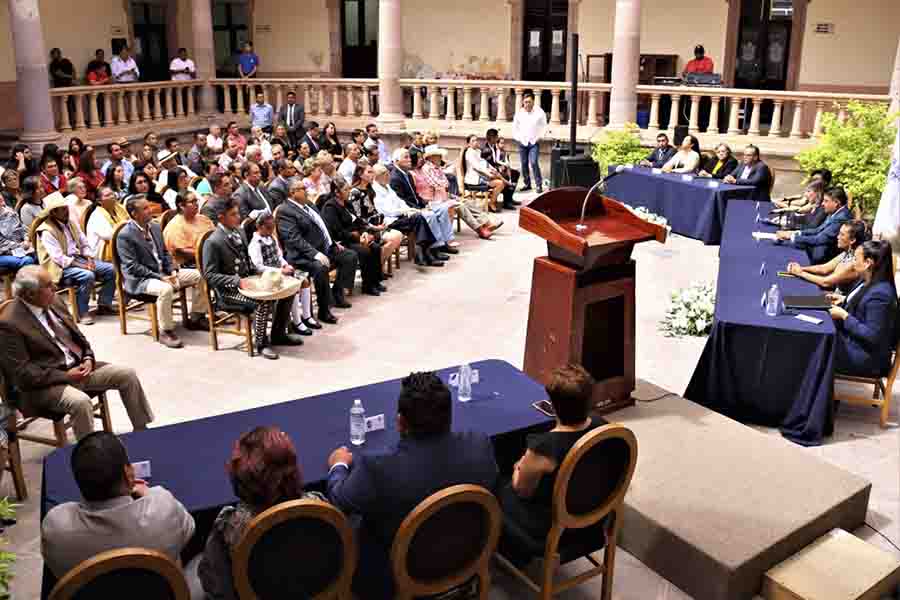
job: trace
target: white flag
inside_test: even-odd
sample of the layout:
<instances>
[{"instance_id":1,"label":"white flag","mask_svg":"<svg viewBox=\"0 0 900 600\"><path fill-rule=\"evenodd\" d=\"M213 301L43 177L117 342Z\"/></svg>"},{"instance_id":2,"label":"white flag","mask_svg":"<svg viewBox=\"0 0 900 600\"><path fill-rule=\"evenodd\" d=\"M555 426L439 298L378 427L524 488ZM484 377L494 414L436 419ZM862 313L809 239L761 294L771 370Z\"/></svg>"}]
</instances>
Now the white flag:
<instances>
[{"instance_id":1,"label":"white flag","mask_svg":"<svg viewBox=\"0 0 900 600\"><path fill-rule=\"evenodd\" d=\"M873 228L873 235L877 235L886 240L891 242L895 252L900 248L900 128L898 128L897 138L893 149L892 158L888 173L886 185L878 207Z\"/></svg>"}]
</instances>

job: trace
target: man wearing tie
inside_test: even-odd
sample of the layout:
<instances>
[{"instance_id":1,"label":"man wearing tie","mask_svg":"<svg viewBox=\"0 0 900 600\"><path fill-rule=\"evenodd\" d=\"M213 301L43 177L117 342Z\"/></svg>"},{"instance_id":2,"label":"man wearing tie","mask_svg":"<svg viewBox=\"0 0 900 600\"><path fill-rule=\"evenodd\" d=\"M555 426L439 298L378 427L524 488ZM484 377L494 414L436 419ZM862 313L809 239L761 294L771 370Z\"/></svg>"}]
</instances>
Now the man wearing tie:
<instances>
[{"instance_id":1,"label":"man wearing tie","mask_svg":"<svg viewBox=\"0 0 900 600\"><path fill-rule=\"evenodd\" d=\"M276 205L267 192L261 185L262 177L259 165L252 162L247 162L242 165L241 174L243 182L235 192L234 197L238 200L241 219L251 218L255 219L261 211L267 211L273 213Z\"/></svg>"},{"instance_id":2,"label":"man wearing tie","mask_svg":"<svg viewBox=\"0 0 900 600\"><path fill-rule=\"evenodd\" d=\"M301 141L300 144L306 143L310 150L310 155L314 157L320 151L319 137L320 133L319 124L314 121L309 121L303 125L306 131L306 132Z\"/></svg>"},{"instance_id":3,"label":"man wearing tie","mask_svg":"<svg viewBox=\"0 0 900 600\"><path fill-rule=\"evenodd\" d=\"M675 155L676 149L669 145L669 137L664 133L660 133L657 137L657 147L644 160L640 161L639 165L644 167L661 168Z\"/></svg>"},{"instance_id":4,"label":"man wearing tie","mask_svg":"<svg viewBox=\"0 0 900 600\"><path fill-rule=\"evenodd\" d=\"M89 342L82 334L57 296L52 277L43 267L31 265L19 269L13 284L13 301L4 304L0 314L0 353L4 358L2 365L4 378L10 385L11 395L3 401L14 406L70 414L75 438L81 439L95 430L92 402L88 394L117 389L135 430L143 429L155 419L135 370L97 361Z\"/></svg>"},{"instance_id":5,"label":"man wearing tie","mask_svg":"<svg viewBox=\"0 0 900 600\"><path fill-rule=\"evenodd\" d=\"M305 119L305 112L304 108L296 103L296 92L290 91L287 95L287 103L280 108L277 118L277 123L284 123L286 127L290 144L294 147L298 146L298 141L305 133L303 126Z\"/></svg>"}]
</instances>

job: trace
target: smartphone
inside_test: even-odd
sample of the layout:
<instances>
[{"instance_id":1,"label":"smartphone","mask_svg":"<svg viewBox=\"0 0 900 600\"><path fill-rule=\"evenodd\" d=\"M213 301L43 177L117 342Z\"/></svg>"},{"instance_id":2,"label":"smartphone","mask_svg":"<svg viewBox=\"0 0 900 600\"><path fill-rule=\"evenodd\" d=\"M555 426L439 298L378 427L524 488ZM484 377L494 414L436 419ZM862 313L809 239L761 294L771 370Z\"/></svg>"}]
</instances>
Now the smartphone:
<instances>
[{"instance_id":1,"label":"smartphone","mask_svg":"<svg viewBox=\"0 0 900 600\"><path fill-rule=\"evenodd\" d=\"M541 400L532 404L535 409L549 417L556 417L554 409L552 405L549 401L545 400Z\"/></svg>"},{"instance_id":2,"label":"smartphone","mask_svg":"<svg viewBox=\"0 0 900 600\"><path fill-rule=\"evenodd\" d=\"M796 277L793 274L785 271L780 271L776 274L780 277Z\"/></svg>"}]
</instances>

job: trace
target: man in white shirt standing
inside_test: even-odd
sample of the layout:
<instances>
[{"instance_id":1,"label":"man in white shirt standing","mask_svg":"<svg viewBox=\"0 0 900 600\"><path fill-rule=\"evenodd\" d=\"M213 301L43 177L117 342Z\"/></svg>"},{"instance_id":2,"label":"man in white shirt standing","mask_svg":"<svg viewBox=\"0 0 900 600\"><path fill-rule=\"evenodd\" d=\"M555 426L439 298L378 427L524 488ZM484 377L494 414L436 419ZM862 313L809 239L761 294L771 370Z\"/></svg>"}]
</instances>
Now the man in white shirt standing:
<instances>
[{"instance_id":1,"label":"man in white shirt standing","mask_svg":"<svg viewBox=\"0 0 900 600\"><path fill-rule=\"evenodd\" d=\"M194 63L191 59L187 58L187 52L186 48L179 48L178 52L178 56L171 61L169 70L173 81L188 81L196 78L196 68Z\"/></svg>"},{"instance_id":2,"label":"man in white shirt standing","mask_svg":"<svg viewBox=\"0 0 900 600\"><path fill-rule=\"evenodd\" d=\"M524 186L522 191L531 191L531 172L533 171L537 193L543 190L543 182L539 162L539 147L540 139L544 136L547 126L547 119L546 114L541 107L536 105L534 93L530 90L525 90L523 97L523 103L514 116L513 125L513 138L518 142Z\"/></svg>"},{"instance_id":3,"label":"man in white shirt standing","mask_svg":"<svg viewBox=\"0 0 900 600\"><path fill-rule=\"evenodd\" d=\"M140 75L140 71L134 59L130 54L130 48L126 45L121 48L119 54L111 60L111 65L112 75L115 83L123 83L138 82Z\"/></svg>"}]
</instances>

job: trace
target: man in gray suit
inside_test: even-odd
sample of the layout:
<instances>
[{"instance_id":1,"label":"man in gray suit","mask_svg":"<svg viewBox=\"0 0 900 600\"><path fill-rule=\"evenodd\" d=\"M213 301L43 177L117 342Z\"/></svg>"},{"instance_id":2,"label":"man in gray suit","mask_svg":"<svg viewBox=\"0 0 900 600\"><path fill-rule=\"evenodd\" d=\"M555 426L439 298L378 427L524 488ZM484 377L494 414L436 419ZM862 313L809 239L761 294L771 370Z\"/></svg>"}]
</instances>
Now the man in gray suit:
<instances>
[{"instance_id":1,"label":"man in gray suit","mask_svg":"<svg viewBox=\"0 0 900 600\"><path fill-rule=\"evenodd\" d=\"M276 124L284 123L288 133L289 141L293 147L297 146L299 140L305 133L303 126L305 119L305 112L303 106L296 103L296 96L295 92L291 91L287 93L287 104L281 106L278 112L276 120Z\"/></svg>"},{"instance_id":2,"label":"man in gray suit","mask_svg":"<svg viewBox=\"0 0 900 600\"><path fill-rule=\"evenodd\" d=\"M160 226L152 220L148 201L143 194L135 194L127 200L126 209L131 219L118 234L116 245L121 267L125 292L132 296L149 295L157 297L156 305L161 324L160 343L170 348L180 348L184 345L174 332L173 300L176 289L192 287L191 316L185 326L191 329L209 329L204 315L207 310L207 304L199 285L201 277L199 271L192 269L176 269L165 246Z\"/></svg>"},{"instance_id":3,"label":"man in gray suit","mask_svg":"<svg viewBox=\"0 0 900 600\"><path fill-rule=\"evenodd\" d=\"M238 201L241 221L249 217L255 219L261 211L274 212L275 204L262 184L262 177L261 170L258 164L248 161L242 166L241 175L243 182L233 195Z\"/></svg>"},{"instance_id":4,"label":"man in gray suit","mask_svg":"<svg viewBox=\"0 0 900 600\"><path fill-rule=\"evenodd\" d=\"M295 174L295 169L291 161L284 159L273 161L273 166L276 177L268 186L268 194L276 207L286 202L289 196L289 181Z\"/></svg>"},{"instance_id":5,"label":"man in gray suit","mask_svg":"<svg viewBox=\"0 0 900 600\"><path fill-rule=\"evenodd\" d=\"M56 578L60 578L83 561L108 550L131 547L139 547L163 552L175 561L180 563L180 554L194 533L196 523L183 505L167 490L160 486L149 487L145 481L137 479L125 448L114 434L98 430L78 442L71 456L73 475L83 498L82 502L67 502L54 507L47 513L41 525L42 554L45 564Z\"/></svg>"}]
</instances>

